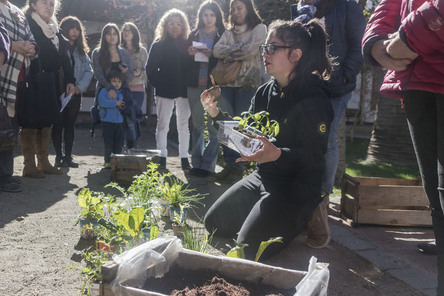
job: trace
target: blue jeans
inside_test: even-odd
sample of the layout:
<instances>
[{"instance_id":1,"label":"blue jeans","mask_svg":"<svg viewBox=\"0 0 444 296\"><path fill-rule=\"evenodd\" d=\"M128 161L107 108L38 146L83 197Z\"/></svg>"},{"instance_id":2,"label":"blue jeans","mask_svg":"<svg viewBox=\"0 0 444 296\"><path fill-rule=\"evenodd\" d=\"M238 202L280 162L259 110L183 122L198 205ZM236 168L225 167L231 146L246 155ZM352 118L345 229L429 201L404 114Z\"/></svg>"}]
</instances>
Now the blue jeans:
<instances>
[{"instance_id":1,"label":"blue jeans","mask_svg":"<svg viewBox=\"0 0 444 296\"><path fill-rule=\"evenodd\" d=\"M126 140L127 145L126 145L128 149L133 148L137 148L138 144L137 140L140 136L139 123L135 120L128 116L125 116L125 125L124 123L125 128L124 132L125 136L124 137ZM144 92L132 92L133 98L134 98L134 102L133 103L140 108L142 107L144 96Z\"/></svg>"},{"instance_id":2,"label":"blue jeans","mask_svg":"<svg viewBox=\"0 0 444 296\"><path fill-rule=\"evenodd\" d=\"M102 131L104 142L105 151L104 158L104 163L109 163L110 159L111 153L118 154L122 152L123 128L122 123L102 122Z\"/></svg>"},{"instance_id":3,"label":"blue jeans","mask_svg":"<svg viewBox=\"0 0 444 296\"><path fill-rule=\"evenodd\" d=\"M333 193L333 188L334 184L336 171L338 166L339 158L338 146L337 141L337 130L342 117L347 107L347 105L351 98L351 92L341 97L335 98L329 98L334 112L334 117L332 122L331 122L329 135L327 152L324 156L325 166L322 183L321 190L329 194Z\"/></svg>"},{"instance_id":4,"label":"blue jeans","mask_svg":"<svg viewBox=\"0 0 444 296\"><path fill-rule=\"evenodd\" d=\"M248 111L253 97L255 93L255 90L245 90L240 87L221 87L221 94L222 98L219 105L222 111L227 112L231 116L240 116L242 112ZM229 167L235 167L243 171L243 163L236 163L235 160L240 157L239 153L233 150L223 146L223 152L224 160Z\"/></svg>"},{"instance_id":5,"label":"blue jeans","mask_svg":"<svg viewBox=\"0 0 444 296\"><path fill-rule=\"evenodd\" d=\"M209 116L205 125L204 110L200 101L200 94L206 89L203 87L188 87L188 99L191 111L191 117L193 125L192 136L192 152L191 159L193 168L196 168L212 172L214 171L216 165L219 146L217 135L217 130L215 129ZM207 145L205 147L205 126L208 129L209 137Z\"/></svg>"}]
</instances>

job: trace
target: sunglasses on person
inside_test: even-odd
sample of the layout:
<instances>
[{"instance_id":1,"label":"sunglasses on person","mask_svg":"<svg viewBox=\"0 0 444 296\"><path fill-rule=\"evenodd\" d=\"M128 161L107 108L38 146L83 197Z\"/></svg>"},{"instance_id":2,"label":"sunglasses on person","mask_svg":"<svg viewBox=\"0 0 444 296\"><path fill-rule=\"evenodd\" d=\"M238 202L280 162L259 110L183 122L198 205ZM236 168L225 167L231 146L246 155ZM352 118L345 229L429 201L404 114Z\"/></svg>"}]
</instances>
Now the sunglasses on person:
<instances>
[{"instance_id":1,"label":"sunglasses on person","mask_svg":"<svg viewBox=\"0 0 444 296\"><path fill-rule=\"evenodd\" d=\"M277 45L271 44L264 44L262 45L261 46L261 53L263 56L266 52L267 55L272 55L279 49L283 48L287 48L296 49L296 47L284 46Z\"/></svg>"},{"instance_id":2,"label":"sunglasses on person","mask_svg":"<svg viewBox=\"0 0 444 296\"><path fill-rule=\"evenodd\" d=\"M174 27L181 28L183 26L182 23L170 22L168 22L168 26L172 28Z\"/></svg>"}]
</instances>

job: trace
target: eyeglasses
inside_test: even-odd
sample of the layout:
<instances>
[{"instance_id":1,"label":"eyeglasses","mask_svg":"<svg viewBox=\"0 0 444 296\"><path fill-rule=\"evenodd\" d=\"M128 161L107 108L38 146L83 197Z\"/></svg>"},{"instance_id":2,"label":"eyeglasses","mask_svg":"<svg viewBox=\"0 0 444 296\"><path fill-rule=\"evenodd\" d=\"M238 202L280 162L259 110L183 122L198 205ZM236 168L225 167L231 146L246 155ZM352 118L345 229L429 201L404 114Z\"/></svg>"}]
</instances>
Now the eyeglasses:
<instances>
[{"instance_id":1,"label":"eyeglasses","mask_svg":"<svg viewBox=\"0 0 444 296\"><path fill-rule=\"evenodd\" d=\"M277 50L283 48L288 48L295 49L295 47L285 46L276 45L272 44L265 44L261 45L261 53L263 56L266 52L267 55L273 55L276 51Z\"/></svg>"},{"instance_id":2,"label":"eyeglasses","mask_svg":"<svg viewBox=\"0 0 444 296\"><path fill-rule=\"evenodd\" d=\"M170 22L168 22L168 26L172 28L173 27L181 28L183 26L182 23Z\"/></svg>"}]
</instances>

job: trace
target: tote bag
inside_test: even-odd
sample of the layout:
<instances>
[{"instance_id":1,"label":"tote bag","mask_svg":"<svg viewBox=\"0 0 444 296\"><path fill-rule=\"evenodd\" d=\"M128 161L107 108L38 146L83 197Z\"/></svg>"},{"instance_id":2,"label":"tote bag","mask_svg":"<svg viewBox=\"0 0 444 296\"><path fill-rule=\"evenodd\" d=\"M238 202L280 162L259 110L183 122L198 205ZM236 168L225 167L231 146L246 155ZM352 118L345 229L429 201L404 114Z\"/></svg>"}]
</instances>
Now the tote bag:
<instances>
[{"instance_id":1,"label":"tote bag","mask_svg":"<svg viewBox=\"0 0 444 296\"><path fill-rule=\"evenodd\" d=\"M211 74L218 85L226 85L236 80L238 76L242 63L241 61L224 62L222 59L219 59L216 65L211 72ZM235 34L233 33L232 32L233 36L234 42L237 43L237 39Z\"/></svg>"},{"instance_id":2,"label":"tote bag","mask_svg":"<svg viewBox=\"0 0 444 296\"><path fill-rule=\"evenodd\" d=\"M230 83L235 81L237 79L242 63L241 61L225 62L221 59L220 59L215 66L212 71L211 74L218 85L226 85Z\"/></svg>"}]
</instances>

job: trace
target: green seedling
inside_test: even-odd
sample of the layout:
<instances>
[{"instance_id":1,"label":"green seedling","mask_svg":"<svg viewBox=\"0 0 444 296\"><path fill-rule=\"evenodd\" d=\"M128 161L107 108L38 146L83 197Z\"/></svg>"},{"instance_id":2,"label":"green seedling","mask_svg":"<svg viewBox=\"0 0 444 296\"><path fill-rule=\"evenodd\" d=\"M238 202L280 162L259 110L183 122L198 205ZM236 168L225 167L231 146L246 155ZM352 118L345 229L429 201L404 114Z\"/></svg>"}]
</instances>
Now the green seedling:
<instances>
[{"instance_id":1,"label":"green seedling","mask_svg":"<svg viewBox=\"0 0 444 296\"><path fill-rule=\"evenodd\" d=\"M241 117L237 116L232 119L239 121L238 130L246 130L249 128L253 128L258 131L260 131L262 135L271 138L276 137L279 133L279 123L275 120L269 120L269 113L266 111L262 111L257 113L251 114L253 113L245 112L241 113Z\"/></svg>"},{"instance_id":2,"label":"green seedling","mask_svg":"<svg viewBox=\"0 0 444 296\"><path fill-rule=\"evenodd\" d=\"M235 247L232 248L228 245L231 249L230 250L227 254L228 257L231 257L245 259L245 255L244 248L249 245L247 244L238 244L234 239ZM255 259L256 263L258 261L265 250L270 244L278 242L280 243L284 242L282 237L274 237L276 238L272 238L267 241L263 241L260 245L256 254Z\"/></svg>"}]
</instances>

